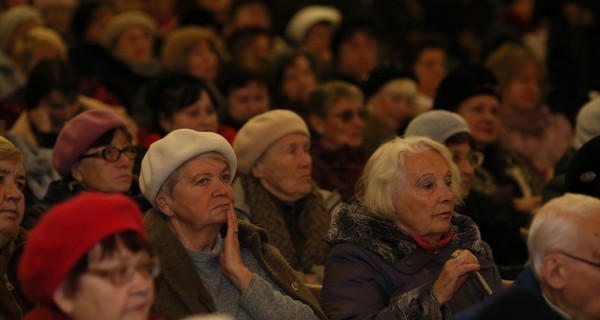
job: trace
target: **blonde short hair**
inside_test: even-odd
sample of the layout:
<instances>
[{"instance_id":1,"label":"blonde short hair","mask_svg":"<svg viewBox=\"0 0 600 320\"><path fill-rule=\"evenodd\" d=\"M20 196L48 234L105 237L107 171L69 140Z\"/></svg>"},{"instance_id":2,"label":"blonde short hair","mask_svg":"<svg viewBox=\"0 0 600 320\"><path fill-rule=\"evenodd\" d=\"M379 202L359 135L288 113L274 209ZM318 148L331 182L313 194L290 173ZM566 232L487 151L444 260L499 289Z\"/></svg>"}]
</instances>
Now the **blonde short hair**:
<instances>
[{"instance_id":1,"label":"blonde short hair","mask_svg":"<svg viewBox=\"0 0 600 320\"><path fill-rule=\"evenodd\" d=\"M364 96L361 90L356 86L347 82L336 80L320 84L311 90L307 103L307 107L310 114L316 115L322 118L326 118L329 108L341 98L352 98L364 102Z\"/></svg>"},{"instance_id":2,"label":"blonde short hair","mask_svg":"<svg viewBox=\"0 0 600 320\"><path fill-rule=\"evenodd\" d=\"M37 53L45 49L54 49L58 54L60 58L65 59L67 58L67 51L65 42L55 30L44 27L33 27L21 40L16 43L13 55L13 59L22 70L29 72L33 66L32 64Z\"/></svg>"},{"instance_id":3,"label":"blonde short hair","mask_svg":"<svg viewBox=\"0 0 600 320\"><path fill-rule=\"evenodd\" d=\"M499 83L500 91L503 92L509 83L525 65L532 63L537 66L541 73L542 79L545 79L545 69L539 58L529 49L523 46L511 43L506 43L500 47L490 55L486 61L485 65L496 77Z\"/></svg>"},{"instance_id":4,"label":"blonde short hair","mask_svg":"<svg viewBox=\"0 0 600 320\"><path fill-rule=\"evenodd\" d=\"M9 141L5 138L0 136L0 160L11 160L23 163L23 156L21 151Z\"/></svg>"},{"instance_id":5,"label":"blonde short hair","mask_svg":"<svg viewBox=\"0 0 600 320\"><path fill-rule=\"evenodd\" d=\"M420 136L410 136L402 138L397 137L382 144L373 154L367 162L357 187L358 198L373 215L385 219L397 219L394 202L400 190L404 186L406 178L406 171L405 160L407 155L430 151L435 151L444 159L450 171L452 183L451 191L457 204L463 203L460 194L460 173L453 161L452 155L446 146L429 138Z\"/></svg>"}]
</instances>

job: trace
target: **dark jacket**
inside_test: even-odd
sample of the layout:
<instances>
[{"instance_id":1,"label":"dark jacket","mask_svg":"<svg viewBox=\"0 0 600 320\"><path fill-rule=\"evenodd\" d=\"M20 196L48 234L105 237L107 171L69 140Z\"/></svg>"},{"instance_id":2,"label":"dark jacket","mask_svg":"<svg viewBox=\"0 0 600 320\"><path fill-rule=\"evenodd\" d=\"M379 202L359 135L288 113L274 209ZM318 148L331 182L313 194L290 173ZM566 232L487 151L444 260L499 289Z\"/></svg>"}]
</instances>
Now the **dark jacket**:
<instances>
[{"instance_id":1,"label":"dark jacket","mask_svg":"<svg viewBox=\"0 0 600 320\"><path fill-rule=\"evenodd\" d=\"M148 238L156 251L161 263L161 273L156 283L156 297L153 311L167 319L177 319L194 314L203 314L217 312L211 295L203 284L187 251L173 232L169 227L161 212L151 208L145 215L144 222L148 234ZM268 236L264 230L254 225L240 221L239 226L239 236L240 246L248 248L252 253L263 269L276 284L289 296L308 305L320 319L326 319L315 298L310 291L281 255L278 250L268 243Z\"/></svg>"},{"instance_id":2,"label":"dark jacket","mask_svg":"<svg viewBox=\"0 0 600 320\"><path fill-rule=\"evenodd\" d=\"M445 263L456 249L468 249L478 258L481 267L480 271L495 293L501 289L501 280L497 269L492 260L491 250L487 244L480 239L477 227L469 218L456 213L452 219L452 228L456 233L450 242L435 254L428 253L410 237L397 229L389 222L370 215L362 205L356 204L343 207L334 215L328 239L334 246L325 265L325 277L321 294L321 305L330 319L347 319L351 318L372 319L448 319L452 314L488 297L475 277L469 277L446 305L440 306L433 294L433 283L438 277Z\"/></svg>"},{"instance_id":3,"label":"dark jacket","mask_svg":"<svg viewBox=\"0 0 600 320\"><path fill-rule=\"evenodd\" d=\"M27 301L20 288L17 275L17 269L25 244L27 236L27 230L20 228L15 238L11 239L0 252L0 265L2 268L2 279L0 287L0 319L22 319L25 313L32 308L31 303Z\"/></svg>"}]
</instances>

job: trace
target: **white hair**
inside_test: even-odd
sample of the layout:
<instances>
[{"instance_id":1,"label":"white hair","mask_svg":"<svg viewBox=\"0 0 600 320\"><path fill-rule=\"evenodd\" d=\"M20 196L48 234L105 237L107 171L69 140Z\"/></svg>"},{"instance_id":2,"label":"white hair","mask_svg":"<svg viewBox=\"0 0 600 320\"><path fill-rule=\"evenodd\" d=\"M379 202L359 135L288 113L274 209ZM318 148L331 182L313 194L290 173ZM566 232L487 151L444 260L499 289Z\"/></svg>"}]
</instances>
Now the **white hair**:
<instances>
[{"instance_id":1,"label":"white hair","mask_svg":"<svg viewBox=\"0 0 600 320\"><path fill-rule=\"evenodd\" d=\"M568 193L560 197L553 199L543 206L536 214L529 230L529 234L527 243L529 252L529 263L538 279L543 280L541 276L541 261L546 254L554 250L561 250L568 251L573 249L573 246L577 244L579 237L581 221L600 214L600 199L585 195L579 194Z\"/></svg>"}]
</instances>

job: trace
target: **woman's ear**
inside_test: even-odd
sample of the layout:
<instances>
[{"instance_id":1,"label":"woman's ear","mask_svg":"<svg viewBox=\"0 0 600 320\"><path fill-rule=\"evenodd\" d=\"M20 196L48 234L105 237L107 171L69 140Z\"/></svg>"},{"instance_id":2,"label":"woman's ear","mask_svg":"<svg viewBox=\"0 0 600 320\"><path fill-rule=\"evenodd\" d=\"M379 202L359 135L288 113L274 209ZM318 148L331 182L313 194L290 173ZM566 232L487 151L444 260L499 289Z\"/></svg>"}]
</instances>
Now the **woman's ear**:
<instances>
[{"instance_id":1,"label":"woman's ear","mask_svg":"<svg viewBox=\"0 0 600 320\"><path fill-rule=\"evenodd\" d=\"M73 296L66 293L64 286L64 281L55 291L53 295L53 300L60 310L64 312L65 314L70 315L73 313L74 307Z\"/></svg>"},{"instance_id":2,"label":"woman's ear","mask_svg":"<svg viewBox=\"0 0 600 320\"><path fill-rule=\"evenodd\" d=\"M168 196L164 190L160 189L155 199L155 200L160 211L164 214L169 217L174 216L175 214L171 207L172 200L170 196Z\"/></svg>"},{"instance_id":3,"label":"woman's ear","mask_svg":"<svg viewBox=\"0 0 600 320\"><path fill-rule=\"evenodd\" d=\"M83 182L83 173L82 175L80 168L80 164L78 160L71 168L70 171L73 178L77 181L81 183Z\"/></svg>"},{"instance_id":4,"label":"woman's ear","mask_svg":"<svg viewBox=\"0 0 600 320\"><path fill-rule=\"evenodd\" d=\"M312 114L310 115L309 116L309 123L313 130L319 134L320 135L322 135L325 130L325 120L320 117L316 115Z\"/></svg>"}]
</instances>

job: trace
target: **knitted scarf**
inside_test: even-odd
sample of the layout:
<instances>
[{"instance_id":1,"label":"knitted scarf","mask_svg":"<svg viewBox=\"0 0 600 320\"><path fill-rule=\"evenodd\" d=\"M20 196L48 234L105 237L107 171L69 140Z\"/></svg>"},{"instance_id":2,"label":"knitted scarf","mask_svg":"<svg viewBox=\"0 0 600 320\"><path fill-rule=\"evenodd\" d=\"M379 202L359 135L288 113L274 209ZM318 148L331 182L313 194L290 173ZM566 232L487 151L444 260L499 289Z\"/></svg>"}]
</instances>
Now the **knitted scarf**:
<instances>
[{"instance_id":1,"label":"knitted scarf","mask_svg":"<svg viewBox=\"0 0 600 320\"><path fill-rule=\"evenodd\" d=\"M282 254L294 269L309 272L312 266L324 264L325 260L330 249L325 239L329 227L330 217L314 184L310 194L304 200L304 206L298 215L296 223L303 239L294 239L284 216L290 213L281 211L274 201L271 195L262 186L255 177L239 176L242 180L242 184L244 188L246 200L252 216L252 222L262 226L269 233L269 242L279 249ZM301 242L301 252L295 248L294 242Z\"/></svg>"}]
</instances>

